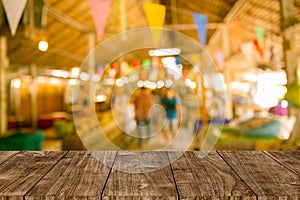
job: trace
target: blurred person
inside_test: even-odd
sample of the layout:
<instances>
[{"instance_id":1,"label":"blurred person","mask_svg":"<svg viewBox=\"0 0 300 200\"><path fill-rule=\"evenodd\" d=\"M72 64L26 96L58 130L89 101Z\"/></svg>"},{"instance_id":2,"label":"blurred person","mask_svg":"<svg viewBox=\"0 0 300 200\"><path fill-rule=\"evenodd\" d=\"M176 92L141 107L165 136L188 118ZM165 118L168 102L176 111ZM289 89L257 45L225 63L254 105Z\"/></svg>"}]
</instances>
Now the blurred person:
<instances>
[{"instance_id":1,"label":"blurred person","mask_svg":"<svg viewBox=\"0 0 300 200\"><path fill-rule=\"evenodd\" d=\"M137 128L139 137L139 144L142 148L144 144L144 140L143 129L145 126L147 129L147 140L150 141L151 139L152 134L151 125L151 119L150 110L151 108L154 104L154 99L152 95L148 90L147 88L143 87L139 89L138 89L133 96L132 101L134 105L135 111L135 119L137 124Z\"/></svg>"},{"instance_id":2,"label":"blurred person","mask_svg":"<svg viewBox=\"0 0 300 200\"><path fill-rule=\"evenodd\" d=\"M171 90L167 88L166 91L165 95L161 100L161 102L165 109L167 118L164 126L163 131L164 136L167 141L169 140L169 133L170 131L172 135L170 136L173 138L175 137L179 126L181 121L181 115L179 102L177 98L176 98L174 94Z\"/></svg>"}]
</instances>

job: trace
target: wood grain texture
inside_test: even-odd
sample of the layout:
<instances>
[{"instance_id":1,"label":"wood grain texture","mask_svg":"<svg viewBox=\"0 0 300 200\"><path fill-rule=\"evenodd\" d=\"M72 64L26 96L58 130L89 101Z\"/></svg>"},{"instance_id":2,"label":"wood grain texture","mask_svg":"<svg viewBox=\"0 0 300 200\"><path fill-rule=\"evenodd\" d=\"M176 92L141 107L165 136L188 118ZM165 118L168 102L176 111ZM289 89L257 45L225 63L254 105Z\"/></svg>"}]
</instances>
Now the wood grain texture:
<instances>
[{"instance_id":1,"label":"wood grain texture","mask_svg":"<svg viewBox=\"0 0 300 200\"><path fill-rule=\"evenodd\" d=\"M219 152L222 157L251 189L258 197L258 199L300 199L300 180L298 176L293 172L288 169L273 159L262 152L256 151L247 151L233 152L226 151L222 152Z\"/></svg>"},{"instance_id":2,"label":"wood grain texture","mask_svg":"<svg viewBox=\"0 0 300 200\"><path fill-rule=\"evenodd\" d=\"M19 152L15 151L1 151L0 156L0 164L11 158Z\"/></svg>"},{"instance_id":3,"label":"wood grain texture","mask_svg":"<svg viewBox=\"0 0 300 200\"><path fill-rule=\"evenodd\" d=\"M79 151L77 152L69 152L54 168L38 183L27 193L25 199L43 199L47 198L52 199L100 199L101 192L103 191L104 187L117 152L93 152ZM101 162L96 158L101 158L101 160L106 160L106 165Z\"/></svg>"},{"instance_id":4,"label":"wood grain texture","mask_svg":"<svg viewBox=\"0 0 300 200\"><path fill-rule=\"evenodd\" d=\"M64 156L65 152L20 152L12 158L0 165L0 198L7 199L23 199L23 197L43 176Z\"/></svg>"},{"instance_id":5,"label":"wood grain texture","mask_svg":"<svg viewBox=\"0 0 300 200\"><path fill-rule=\"evenodd\" d=\"M216 152L212 152L202 158L199 152L184 152L184 154L176 160L174 158L178 157L179 152L169 152L170 160L175 160L171 165L173 170L175 181L177 185L178 190L180 199L227 199L231 198L242 199L256 199L255 195L232 170Z\"/></svg>"},{"instance_id":6,"label":"wood grain texture","mask_svg":"<svg viewBox=\"0 0 300 200\"><path fill-rule=\"evenodd\" d=\"M271 151L269 152L265 152L266 154L271 156L271 157L275 159L279 162L281 163L292 171L296 173L299 177L300 175L300 151ZM300 191L299 192L300 194Z\"/></svg>"},{"instance_id":7,"label":"wood grain texture","mask_svg":"<svg viewBox=\"0 0 300 200\"><path fill-rule=\"evenodd\" d=\"M176 188L169 163L168 157L166 152L119 152L117 157L111 174L109 178L105 189L103 195L102 194L103 199L178 199Z\"/></svg>"},{"instance_id":8,"label":"wood grain texture","mask_svg":"<svg viewBox=\"0 0 300 200\"><path fill-rule=\"evenodd\" d=\"M0 200L67 199L158 199L287 199L300 199L300 182L299 169L300 151L290 152L230 151L211 152L203 158L201 152L143 152L80 151L76 152L0 152Z\"/></svg>"}]
</instances>

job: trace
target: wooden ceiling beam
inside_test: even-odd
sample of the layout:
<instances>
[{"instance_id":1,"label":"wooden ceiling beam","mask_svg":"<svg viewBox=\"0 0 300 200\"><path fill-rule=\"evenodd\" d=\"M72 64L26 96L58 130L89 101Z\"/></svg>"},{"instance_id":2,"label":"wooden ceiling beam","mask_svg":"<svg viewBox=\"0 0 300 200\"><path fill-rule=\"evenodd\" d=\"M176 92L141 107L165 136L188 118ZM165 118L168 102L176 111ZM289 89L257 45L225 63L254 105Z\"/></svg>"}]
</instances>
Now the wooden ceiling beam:
<instances>
[{"instance_id":1,"label":"wooden ceiling beam","mask_svg":"<svg viewBox=\"0 0 300 200\"><path fill-rule=\"evenodd\" d=\"M270 21L266 18L263 16L256 14L256 15L253 13L248 13L244 12L246 13L240 18L243 23L243 24L250 25L254 33L254 27L256 26L260 26L264 27L265 31L269 32L271 31L277 35L279 35L281 34L280 27L280 19L272 21Z\"/></svg>"},{"instance_id":2,"label":"wooden ceiling beam","mask_svg":"<svg viewBox=\"0 0 300 200\"><path fill-rule=\"evenodd\" d=\"M248 2L248 0L238 0L234 5L232 8L225 17L224 20L225 23L233 19L238 13L238 12L242 12L241 11ZM220 36L224 28L224 26L222 26L217 29L210 39L208 43L208 45L214 45Z\"/></svg>"},{"instance_id":3,"label":"wooden ceiling beam","mask_svg":"<svg viewBox=\"0 0 300 200\"><path fill-rule=\"evenodd\" d=\"M291 26L284 30L284 32L288 32L294 30L300 30L300 23L298 23L296 24ZM297 33L298 33L298 32L297 31Z\"/></svg>"},{"instance_id":4,"label":"wooden ceiling beam","mask_svg":"<svg viewBox=\"0 0 300 200\"><path fill-rule=\"evenodd\" d=\"M280 29L280 19L281 19L280 15L280 11L278 9L278 12L273 12L269 10L264 9L257 4L253 5L250 6L250 5L246 8L244 9L243 14L246 17L251 19L251 21L256 21L257 25L266 25L268 26L264 28L273 29L275 24L276 27L274 28ZM251 4L251 1L248 2ZM278 29L278 33L280 32ZM278 6L279 8L279 3Z\"/></svg>"},{"instance_id":5,"label":"wooden ceiling beam","mask_svg":"<svg viewBox=\"0 0 300 200\"><path fill-rule=\"evenodd\" d=\"M76 54L71 53L63 50L62 49L54 48L53 47L49 49L48 52L54 54L59 55L65 57L69 59L71 59L75 61L82 62L85 58Z\"/></svg>"},{"instance_id":6,"label":"wooden ceiling beam","mask_svg":"<svg viewBox=\"0 0 300 200\"><path fill-rule=\"evenodd\" d=\"M166 28L177 30L183 31L184 30L196 30L196 28L197 28L195 24L171 24L163 26ZM225 25L222 23L208 23L207 25L207 29L215 29L220 28L218 27Z\"/></svg>"},{"instance_id":7,"label":"wooden ceiling beam","mask_svg":"<svg viewBox=\"0 0 300 200\"><path fill-rule=\"evenodd\" d=\"M195 10L195 8L191 7L188 6L190 5L183 2L178 2L177 6L178 6L177 8L168 6L166 8L168 9L172 12L176 12L181 15L179 19L180 22L183 14L184 15L191 17L191 16L193 12L197 12L205 14L207 14L208 18L213 21L222 21L223 17L217 15L211 12L209 13L205 13L200 10ZM204 9L209 9L207 8L206 8Z\"/></svg>"},{"instance_id":8,"label":"wooden ceiling beam","mask_svg":"<svg viewBox=\"0 0 300 200\"><path fill-rule=\"evenodd\" d=\"M90 32L94 30L90 28L89 28L68 16L59 11L54 8L50 6L47 6L47 14L48 14L53 17L57 20L78 30L84 32Z\"/></svg>"},{"instance_id":9,"label":"wooden ceiling beam","mask_svg":"<svg viewBox=\"0 0 300 200\"><path fill-rule=\"evenodd\" d=\"M256 3L258 2L249 1L250 4L254 7L256 8L254 9L261 9L267 11L269 13L275 14L279 14L280 13L280 9L278 10L276 10L270 7L270 6L268 7L264 5L260 4Z\"/></svg>"}]
</instances>

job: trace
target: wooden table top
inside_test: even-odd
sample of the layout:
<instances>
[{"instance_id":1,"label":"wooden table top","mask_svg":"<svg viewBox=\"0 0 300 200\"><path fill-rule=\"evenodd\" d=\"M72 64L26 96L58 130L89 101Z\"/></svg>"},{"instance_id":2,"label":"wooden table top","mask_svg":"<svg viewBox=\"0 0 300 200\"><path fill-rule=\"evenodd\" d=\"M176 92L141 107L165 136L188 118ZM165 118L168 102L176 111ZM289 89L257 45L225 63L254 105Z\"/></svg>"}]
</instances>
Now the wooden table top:
<instances>
[{"instance_id":1,"label":"wooden table top","mask_svg":"<svg viewBox=\"0 0 300 200\"><path fill-rule=\"evenodd\" d=\"M85 151L69 152L0 152L0 200L9 199L138 199L227 199L231 198L248 199L300 199L300 151L271 151L267 152L261 151L214 151L203 157L201 152L127 152L105 151L93 152ZM120 170L123 167L128 167L132 173ZM148 163L146 169L156 169L144 171L145 163ZM155 168L156 164L163 164L159 169ZM95 158L100 158L108 162L104 163Z\"/></svg>"}]
</instances>

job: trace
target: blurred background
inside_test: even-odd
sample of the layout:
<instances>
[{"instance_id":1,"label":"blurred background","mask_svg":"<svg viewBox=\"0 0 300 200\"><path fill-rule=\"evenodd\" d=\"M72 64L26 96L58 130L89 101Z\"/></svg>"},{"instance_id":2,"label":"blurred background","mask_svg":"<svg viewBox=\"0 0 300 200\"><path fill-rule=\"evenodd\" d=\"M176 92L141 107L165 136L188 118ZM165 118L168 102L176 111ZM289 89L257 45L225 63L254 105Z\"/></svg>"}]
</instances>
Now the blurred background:
<instances>
[{"instance_id":1,"label":"blurred background","mask_svg":"<svg viewBox=\"0 0 300 200\"><path fill-rule=\"evenodd\" d=\"M299 109L300 105L300 0L294 0L204 0L200 1L184 0L47 0L1 0L0 8L0 150L65 150L110 149L112 143L118 148L126 150L159 150L165 148L175 150L201 150L206 145L216 150L293 150L300 149ZM137 129L134 106L131 99L136 88L146 87L155 100L156 105L152 112L152 128L155 134L143 147L139 145L139 138L136 134ZM170 89L176 94L181 109L178 136L171 141L167 141L162 133L166 116L160 100L165 96L166 87ZM131 40L128 31L155 26L166 30L161 33L136 32L136 43L131 43L127 53L123 51L121 43ZM98 117L95 123L88 118L84 121L75 122L74 117L79 117L86 105ZM100 138L91 131L100 125L106 139ZM104 43L116 36L120 42ZM141 44L148 44L149 40L153 45L140 48ZM119 56L112 57L111 53Z\"/></svg>"}]
</instances>

